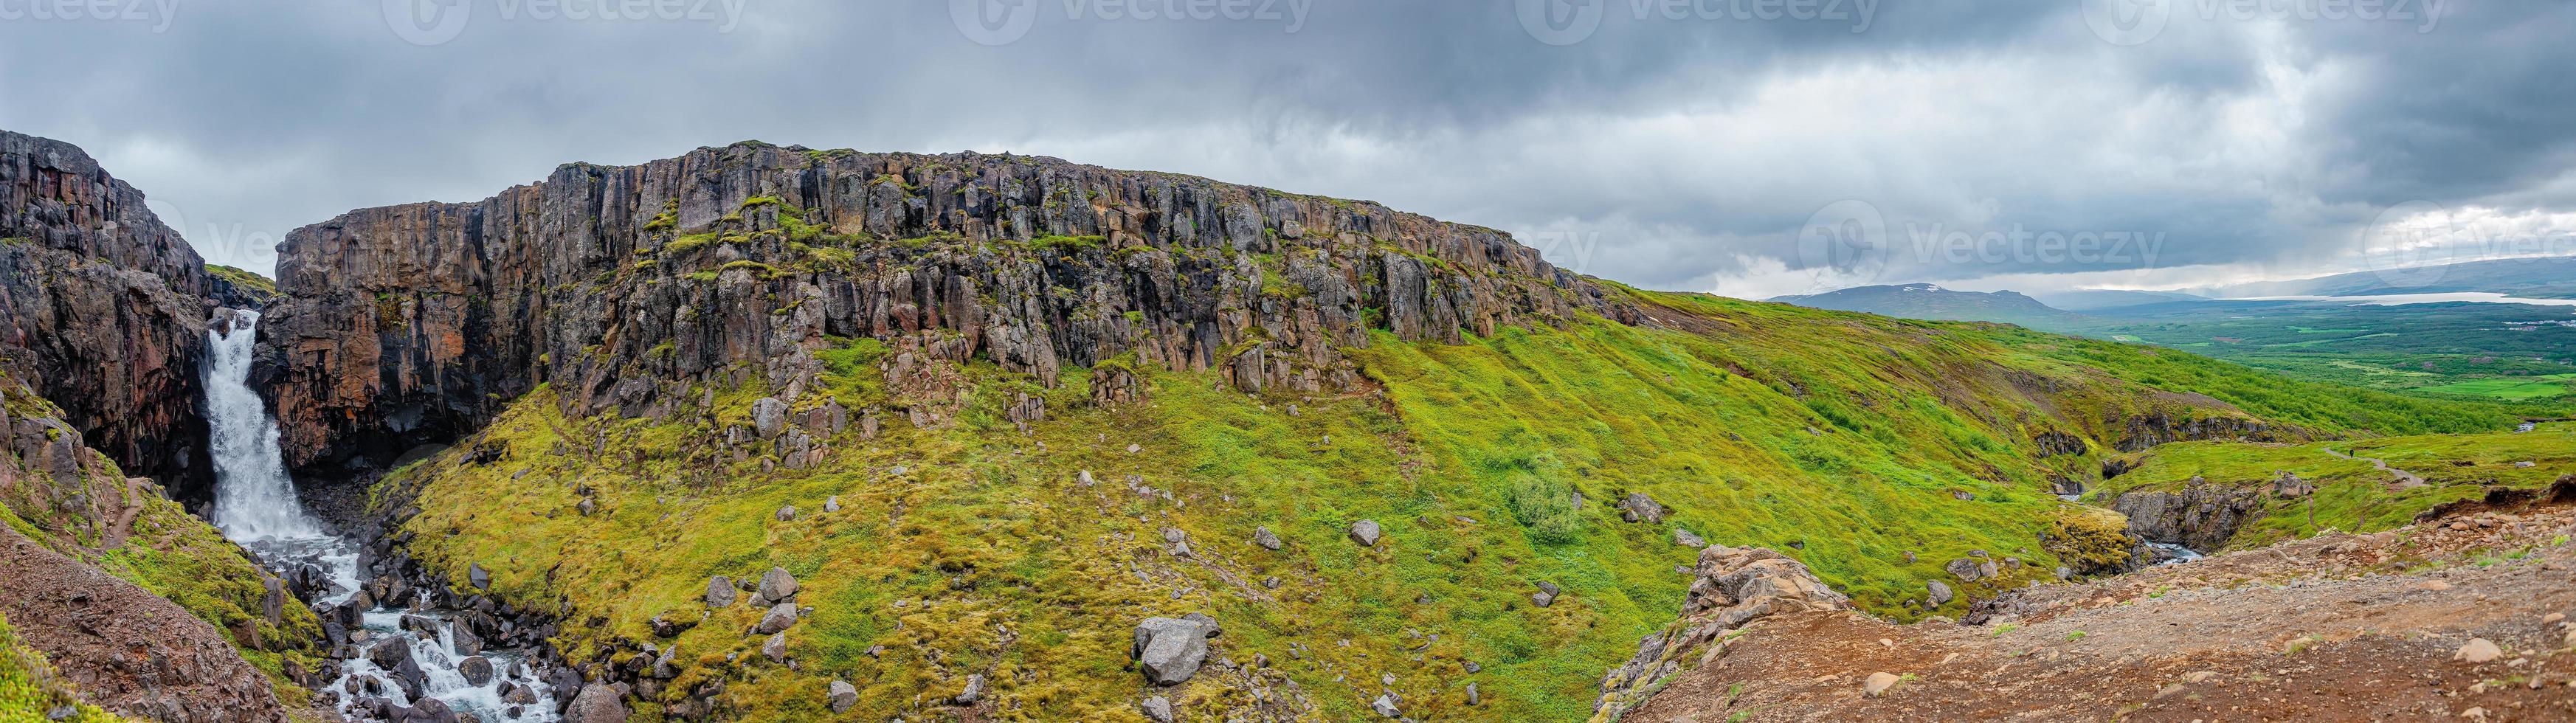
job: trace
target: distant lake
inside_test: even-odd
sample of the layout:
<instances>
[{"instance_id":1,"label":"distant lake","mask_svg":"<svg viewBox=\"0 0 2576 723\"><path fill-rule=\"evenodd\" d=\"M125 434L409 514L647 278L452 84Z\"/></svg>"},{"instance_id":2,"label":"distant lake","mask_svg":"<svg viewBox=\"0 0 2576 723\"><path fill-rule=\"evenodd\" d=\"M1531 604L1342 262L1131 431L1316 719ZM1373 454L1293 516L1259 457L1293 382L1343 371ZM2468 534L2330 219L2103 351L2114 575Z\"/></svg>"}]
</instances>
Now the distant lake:
<instances>
[{"instance_id":1,"label":"distant lake","mask_svg":"<svg viewBox=\"0 0 2576 723\"><path fill-rule=\"evenodd\" d=\"M2552 299L2511 297L2500 293L2482 292L2452 292L2413 294L2339 296L2282 296L2248 297L2225 300L2328 302L2341 302L2353 305L2376 305L2389 306L2415 304L2464 302L2556 306L2576 306L2576 299Z\"/></svg>"}]
</instances>

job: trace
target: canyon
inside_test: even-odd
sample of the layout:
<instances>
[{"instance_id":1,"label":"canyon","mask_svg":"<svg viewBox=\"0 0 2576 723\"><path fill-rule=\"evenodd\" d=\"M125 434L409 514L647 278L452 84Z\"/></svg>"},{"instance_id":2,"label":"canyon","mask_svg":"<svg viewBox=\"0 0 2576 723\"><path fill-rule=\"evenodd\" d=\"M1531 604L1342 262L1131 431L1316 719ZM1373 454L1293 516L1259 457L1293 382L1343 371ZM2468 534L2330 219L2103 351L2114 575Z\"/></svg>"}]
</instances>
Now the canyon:
<instances>
[{"instance_id":1,"label":"canyon","mask_svg":"<svg viewBox=\"0 0 2576 723\"><path fill-rule=\"evenodd\" d=\"M285 236L272 294L247 272L208 266L127 187L70 144L0 131L0 382L9 394L0 613L75 695L109 713L154 720L419 720L1548 719L1798 718L1793 705L1917 719L1984 715L1972 697L1944 692L1909 712L1872 706L1929 686L1787 686L1831 671L1796 662L1794 630L1842 649L1911 646L2010 660L1976 631L2119 625L2121 605L2185 575L2215 611L2254 620L2299 602L2214 579L2268 551L2347 560L2333 588L2424 584L2416 564L2481 567L2422 616L2491 589L2514 607L2433 636L2484 635L2544 662L2519 682L2554 686L2555 631L2506 627L2568 601L2534 591L2564 573L2572 427L2495 403L2429 400L2284 378L2181 353L1982 324L1915 321L1633 288L1558 268L1505 233L1342 199L1020 155L867 153L743 142L628 167L575 163L481 201L357 209ZM2078 715L2131 708L2214 716L2145 687L2098 701L2051 698L2026 707ZM100 656L87 621L170 621L120 656ZM2160 670L2244 652L2213 644L2158 653ZM2423 472L2407 483L2322 445L2332 442ZM2549 720L2550 699L2517 692L2494 703ZM2390 531L2474 541L2407 549ZM176 674L148 675L136 660L185 660ZM1965 681L1950 661L1905 672Z\"/></svg>"}]
</instances>

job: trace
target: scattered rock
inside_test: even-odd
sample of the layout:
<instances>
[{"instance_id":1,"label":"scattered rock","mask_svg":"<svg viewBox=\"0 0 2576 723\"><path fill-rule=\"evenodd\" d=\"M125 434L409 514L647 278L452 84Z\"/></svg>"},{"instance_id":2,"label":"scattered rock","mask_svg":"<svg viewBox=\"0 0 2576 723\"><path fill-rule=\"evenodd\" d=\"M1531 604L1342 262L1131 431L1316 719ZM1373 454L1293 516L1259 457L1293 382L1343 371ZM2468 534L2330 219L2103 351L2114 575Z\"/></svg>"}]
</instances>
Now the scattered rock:
<instances>
[{"instance_id":1,"label":"scattered rock","mask_svg":"<svg viewBox=\"0 0 2576 723\"><path fill-rule=\"evenodd\" d=\"M1175 717L1171 702L1167 698L1156 696L1144 700L1140 705L1140 710L1147 718L1155 723L1174 723Z\"/></svg>"},{"instance_id":2,"label":"scattered rock","mask_svg":"<svg viewBox=\"0 0 2576 723\"><path fill-rule=\"evenodd\" d=\"M1954 593L1949 586L1937 580L1927 581L1928 595L1927 599L1928 607L1937 608L1954 599Z\"/></svg>"},{"instance_id":3,"label":"scattered rock","mask_svg":"<svg viewBox=\"0 0 2576 723\"><path fill-rule=\"evenodd\" d=\"M2455 652L2454 660L2474 664L2490 662L2501 657L2502 652L2498 645L2485 638L2473 638Z\"/></svg>"},{"instance_id":4,"label":"scattered rock","mask_svg":"<svg viewBox=\"0 0 2576 723\"><path fill-rule=\"evenodd\" d=\"M1469 706L1477 706L1481 704L1480 695L1476 683L1471 682L1466 685L1465 694L1465 703Z\"/></svg>"},{"instance_id":5,"label":"scattered rock","mask_svg":"<svg viewBox=\"0 0 2576 723\"><path fill-rule=\"evenodd\" d=\"M1696 549L1705 547L1706 543L1702 538L1684 529L1674 527L1673 534L1676 543L1682 546Z\"/></svg>"},{"instance_id":6,"label":"scattered rock","mask_svg":"<svg viewBox=\"0 0 2576 723\"><path fill-rule=\"evenodd\" d=\"M564 720L568 723L624 723L630 714L616 687L607 684L594 682L582 687L580 691L566 711Z\"/></svg>"},{"instance_id":7,"label":"scattered rock","mask_svg":"<svg viewBox=\"0 0 2576 723\"><path fill-rule=\"evenodd\" d=\"M965 688L953 699L958 705L972 705L979 701L985 687L985 677L981 674L969 674Z\"/></svg>"},{"instance_id":8,"label":"scattered rock","mask_svg":"<svg viewBox=\"0 0 2576 723\"><path fill-rule=\"evenodd\" d=\"M1283 548L1283 543L1276 535L1265 526L1257 527L1253 540L1255 544L1268 550L1277 551Z\"/></svg>"},{"instance_id":9,"label":"scattered rock","mask_svg":"<svg viewBox=\"0 0 2576 723\"><path fill-rule=\"evenodd\" d=\"M755 427L761 439L773 439L786 429L788 408L785 403L773 397L763 397L753 403L751 411Z\"/></svg>"},{"instance_id":10,"label":"scattered rock","mask_svg":"<svg viewBox=\"0 0 2576 723\"><path fill-rule=\"evenodd\" d=\"M703 601L710 607L720 608L732 606L736 599L736 592L733 581L722 575L711 576Z\"/></svg>"},{"instance_id":11,"label":"scattered rock","mask_svg":"<svg viewBox=\"0 0 2576 723\"><path fill-rule=\"evenodd\" d=\"M1349 534L1350 539L1364 546L1373 547L1377 544L1381 537L1381 528L1376 521L1369 519L1364 519L1355 523L1350 527Z\"/></svg>"},{"instance_id":12,"label":"scattered rock","mask_svg":"<svg viewBox=\"0 0 2576 723\"><path fill-rule=\"evenodd\" d=\"M1372 704L1373 710L1382 716L1388 718L1401 718L1401 710L1391 693L1383 694L1374 700Z\"/></svg>"},{"instance_id":13,"label":"scattered rock","mask_svg":"<svg viewBox=\"0 0 2576 723\"><path fill-rule=\"evenodd\" d=\"M830 708L835 714L844 713L857 702L857 692L854 686L847 681L835 679L830 683L827 699Z\"/></svg>"},{"instance_id":14,"label":"scattered rock","mask_svg":"<svg viewBox=\"0 0 2576 723\"><path fill-rule=\"evenodd\" d=\"M1973 582L1984 576L1982 565L1978 560L1971 558L1959 558L1945 563L1943 570L1965 582Z\"/></svg>"},{"instance_id":15,"label":"scattered rock","mask_svg":"<svg viewBox=\"0 0 2576 723\"><path fill-rule=\"evenodd\" d=\"M479 655L464 658L458 662L457 670L469 685L481 686L490 682L494 676L494 667L488 659Z\"/></svg>"},{"instance_id":16,"label":"scattered rock","mask_svg":"<svg viewBox=\"0 0 2576 723\"><path fill-rule=\"evenodd\" d=\"M1631 492L1616 505L1622 512L1622 520L1629 522L1641 522L1658 524L1662 522L1665 516L1664 508L1642 492Z\"/></svg>"},{"instance_id":17,"label":"scattered rock","mask_svg":"<svg viewBox=\"0 0 2576 723\"><path fill-rule=\"evenodd\" d=\"M490 586L489 572L478 563L469 564L468 579L472 587L479 591L488 591Z\"/></svg>"},{"instance_id":18,"label":"scattered rock","mask_svg":"<svg viewBox=\"0 0 2576 723\"><path fill-rule=\"evenodd\" d=\"M764 573L759 584L758 591L761 597L772 602L783 602L792 600L802 587L792 574L780 567L774 567L769 571Z\"/></svg>"},{"instance_id":19,"label":"scattered rock","mask_svg":"<svg viewBox=\"0 0 2576 723\"><path fill-rule=\"evenodd\" d=\"M1148 680L1158 685L1174 685L1189 680L1205 662L1208 654L1207 640L1216 636L1221 632L1214 620L1202 614L1194 613L1180 618L1151 617L1138 624L1134 632L1131 652Z\"/></svg>"},{"instance_id":20,"label":"scattered rock","mask_svg":"<svg viewBox=\"0 0 2576 723\"><path fill-rule=\"evenodd\" d=\"M1899 676L1885 672L1875 672L1866 677L1863 683L1863 695L1874 697L1883 695L1893 688L1900 680Z\"/></svg>"},{"instance_id":21,"label":"scattered rock","mask_svg":"<svg viewBox=\"0 0 2576 723\"><path fill-rule=\"evenodd\" d=\"M782 506L777 512L775 516L777 521L784 522L794 521L796 515L796 511L793 505Z\"/></svg>"},{"instance_id":22,"label":"scattered rock","mask_svg":"<svg viewBox=\"0 0 2576 723\"><path fill-rule=\"evenodd\" d=\"M1549 607L1561 594L1559 587L1551 582L1541 581L1537 583L1540 592L1533 593L1531 597L1534 603L1541 607Z\"/></svg>"},{"instance_id":23,"label":"scattered rock","mask_svg":"<svg viewBox=\"0 0 2576 723\"><path fill-rule=\"evenodd\" d=\"M762 654L773 662L783 664L787 662L786 639L783 632L772 634L761 648Z\"/></svg>"},{"instance_id":24,"label":"scattered rock","mask_svg":"<svg viewBox=\"0 0 2576 723\"><path fill-rule=\"evenodd\" d=\"M840 507L837 499L837 495L826 497L828 498L823 508L826 513L834 513L839 511Z\"/></svg>"},{"instance_id":25,"label":"scattered rock","mask_svg":"<svg viewBox=\"0 0 2576 723\"><path fill-rule=\"evenodd\" d=\"M755 629L760 634L766 635L779 633L793 626L798 620L796 605L782 602L771 607L765 614Z\"/></svg>"}]
</instances>

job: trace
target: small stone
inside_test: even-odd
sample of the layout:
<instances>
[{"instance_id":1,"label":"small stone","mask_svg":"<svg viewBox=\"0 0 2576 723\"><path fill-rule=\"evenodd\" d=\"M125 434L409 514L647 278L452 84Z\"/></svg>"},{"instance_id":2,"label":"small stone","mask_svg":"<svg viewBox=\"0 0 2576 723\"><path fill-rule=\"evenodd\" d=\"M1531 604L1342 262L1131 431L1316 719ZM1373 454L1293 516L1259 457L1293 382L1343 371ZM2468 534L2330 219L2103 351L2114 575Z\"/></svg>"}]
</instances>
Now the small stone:
<instances>
[{"instance_id":1,"label":"small stone","mask_svg":"<svg viewBox=\"0 0 2576 723\"><path fill-rule=\"evenodd\" d=\"M780 632L771 635L761 649L763 655L776 663L787 663L786 639L784 633Z\"/></svg>"},{"instance_id":2,"label":"small stone","mask_svg":"<svg viewBox=\"0 0 2576 723\"><path fill-rule=\"evenodd\" d=\"M1177 528L1166 527L1161 529L1160 533L1164 541L1171 543L1179 543L1185 541L1187 536L1186 532Z\"/></svg>"},{"instance_id":3,"label":"small stone","mask_svg":"<svg viewBox=\"0 0 2576 723\"><path fill-rule=\"evenodd\" d=\"M1948 585L1936 580L1927 581L1928 594L1927 601L1930 607L1938 608L1954 598L1954 593Z\"/></svg>"},{"instance_id":4,"label":"small stone","mask_svg":"<svg viewBox=\"0 0 2576 723\"><path fill-rule=\"evenodd\" d=\"M1899 676L1885 672L1875 672L1867 676L1863 684L1864 695L1874 697L1884 695L1901 681Z\"/></svg>"},{"instance_id":5,"label":"small stone","mask_svg":"<svg viewBox=\"0 0 2576 723\"><path fill-rule=\"evenodd\" d=\"M1476 682L1471 682L1467 684L1465 692L1466 694L1465 703L1469 706L1476 706L1480 705L1480 697Z\"/></svg>"},{"instance_id":6,"label":"small stone","mask_svg":"<svg viewBox=\"0 0 2576 723\"><path fill-rule=\"evenodd\" d=\"M1374 547L1381 538L1381 527L1376 521L1369 519L1364 519L1355 523L1350 527L1349 534L1350 539L1366 547Z\"/></svg>"},{"instance_id":7,"label":"small stone","mask_svg":"<svg viewBox=\"0 0 2576 723\"><path fill-rule=\"evenodd\" d=\"M1276 535L1265 526L1257 527L1253 540L1255 544L1268 550L1277 551L1283 548L1284 544Z\"/></svg>"},{"instance_id":8,"label":"small stone","mask_svg":"<svg viewBox=\"0 0 2576 723\"><path fill-rule=\"evenodd\" d=\"M1676 543L1682 546L1696 549L1705 547L1706 543L1702 538L1684 529L1674 527L1673 534Z\"/></svg>"},{"instance_id":9,"label":"small stone","mask_svg":"<svg viewBox=\"0 0 2576 723\"><path fill-rule=\"evenodd\" d=\"M2501 657L2503 651L2493 642L2484 638L2473 638L2455 652L2454 660L2474 664L2490 662Z\"/></svg>"},{"instance_id":10,"label":"small stone","mask_svg":"<svg viewBox=\"0 0 2576 723\"><path fill-rule=\"evenodd\" d=\"M972 705L979 701L985 689L985 677L981 674L969 674L964 690L953 700L960 705Z\"/></svg>"},{"instance_id":11,"label":"small stone","mask_svg":"<svg viewBox=\"0 0 2576 723\"><path fill-rule=\"evenodd\" d=\"M1531 596L1534 603L1541 607L1549 607L1561 594L1560 588L1551 582L1541 581L1536 584L1541 589Z\"/></svg>"},{"instance_id":12,"label":"small stone","mask_svg":"<svg viewBox=\"0 0 2576 723\"><path fill-rule=\"evenodd\" d=\"M1372 706L1373 710L1382 716L1388 718L1400 718L1402 713L1392 694L1388 693L1380 696L1373 701Z\"/></svg>"},{"instance_id":13,"label":"small stone","mask_svg":"<svg viewBox=\"0 0 2576 723\"><path fill-rule=\"evenodd\" d=\"M720 608L732 606L736 599L736 590L732 581L724 575L711 576L703 600L710 607Z\"/></svg>"},{"instance_id":14,"label":"small stone","mask_svg":"<svg viewBox=\"0 0 2576 723\"><path fill-rule=\"evenodd\" d=\"M477 590L488 591L490 586L489 572L478 563L470 563L468 573L469 583Z\"/></svg>"},{"instance_id":15,"label":"small stone","mask_svg":"<svg viewBox=\"0 0 2576 723\"><path fill-rule=\"evenodd\" d=\"M831 682L827 699L831 710L836 714L845 712L856 704L858 695L854 686L846 681L837 679Z\"/></svg>"},{"instance_id":16,"label":"small stone","mask_svg":"<svg viewBox=\"0 0 2576 723\"><path fill-rule=\"evenodd\" d=\"M839 511L840 506L837 500L837 495L826 497L828 498L823 508L826 513L834 513Z\"/></svg>"},{"instance_id":17,"label":"small stone","mask_svg":"<svg viewBox=\"0 0 2576 723\"><path fill-rule=\"evenodd\" d=\"M776 520L782 522L794 521L796 514L795 506L789 505L783 506L776 512Z\"/></svg>"},{"instance_id":18,"label":"small stone","mask_svg":"<svg viewBox=\"0 0 2576 723\"><path fill-rule=\"evenodd\" d=\"M1157 696L1146 699L1140 705L1140 710L1147 718L1155 723L1172 723L1176 720L1171 702L1166 698Z\"/></svg>"}]
</instances>

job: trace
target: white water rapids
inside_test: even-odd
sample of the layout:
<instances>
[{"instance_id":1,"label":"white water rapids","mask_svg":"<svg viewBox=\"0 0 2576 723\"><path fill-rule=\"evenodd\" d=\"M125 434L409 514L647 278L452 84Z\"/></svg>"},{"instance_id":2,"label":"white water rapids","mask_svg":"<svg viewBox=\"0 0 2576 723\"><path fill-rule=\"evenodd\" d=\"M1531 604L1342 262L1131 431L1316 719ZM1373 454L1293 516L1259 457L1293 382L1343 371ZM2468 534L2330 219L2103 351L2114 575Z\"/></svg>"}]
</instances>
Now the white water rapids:
<instances>
[{"instance_id":1,"label":"white water rapids","mask_svg":"<svg viewBox=\"0 0 2576 723\"><path fill-rule=\"evenodd\" d=\"M217 481L212 518L225 535L280 569L310 564L328 571L332 588L316 602L317 611L352 601L362 584L357 543L332 534L303 508L283 461L278 429L259 394L248 386L259 313L237 310L229 325L210 330L205 402ZM528 667L524 650L477 651L492 667L492 678L480 685L469 683L460 666L470 657L458 650L453 618L416 600L379 601L380 608L362 611L363 629L350 631L357 656L342 663L342 674L324 689L340 697L337 709L355 721L370 716L369 697L407 708L415 703L396 680L400 673L373 664L364 653L378 645L401 644L421 671L420 693L485 721L526 721L540 723L556 720L553 695ZM504 701L500 688L508 682L534 690L537 701L517 706ZM405 631L402 619L408 616L422 622Z\"/></svg>"}]
</instances>

